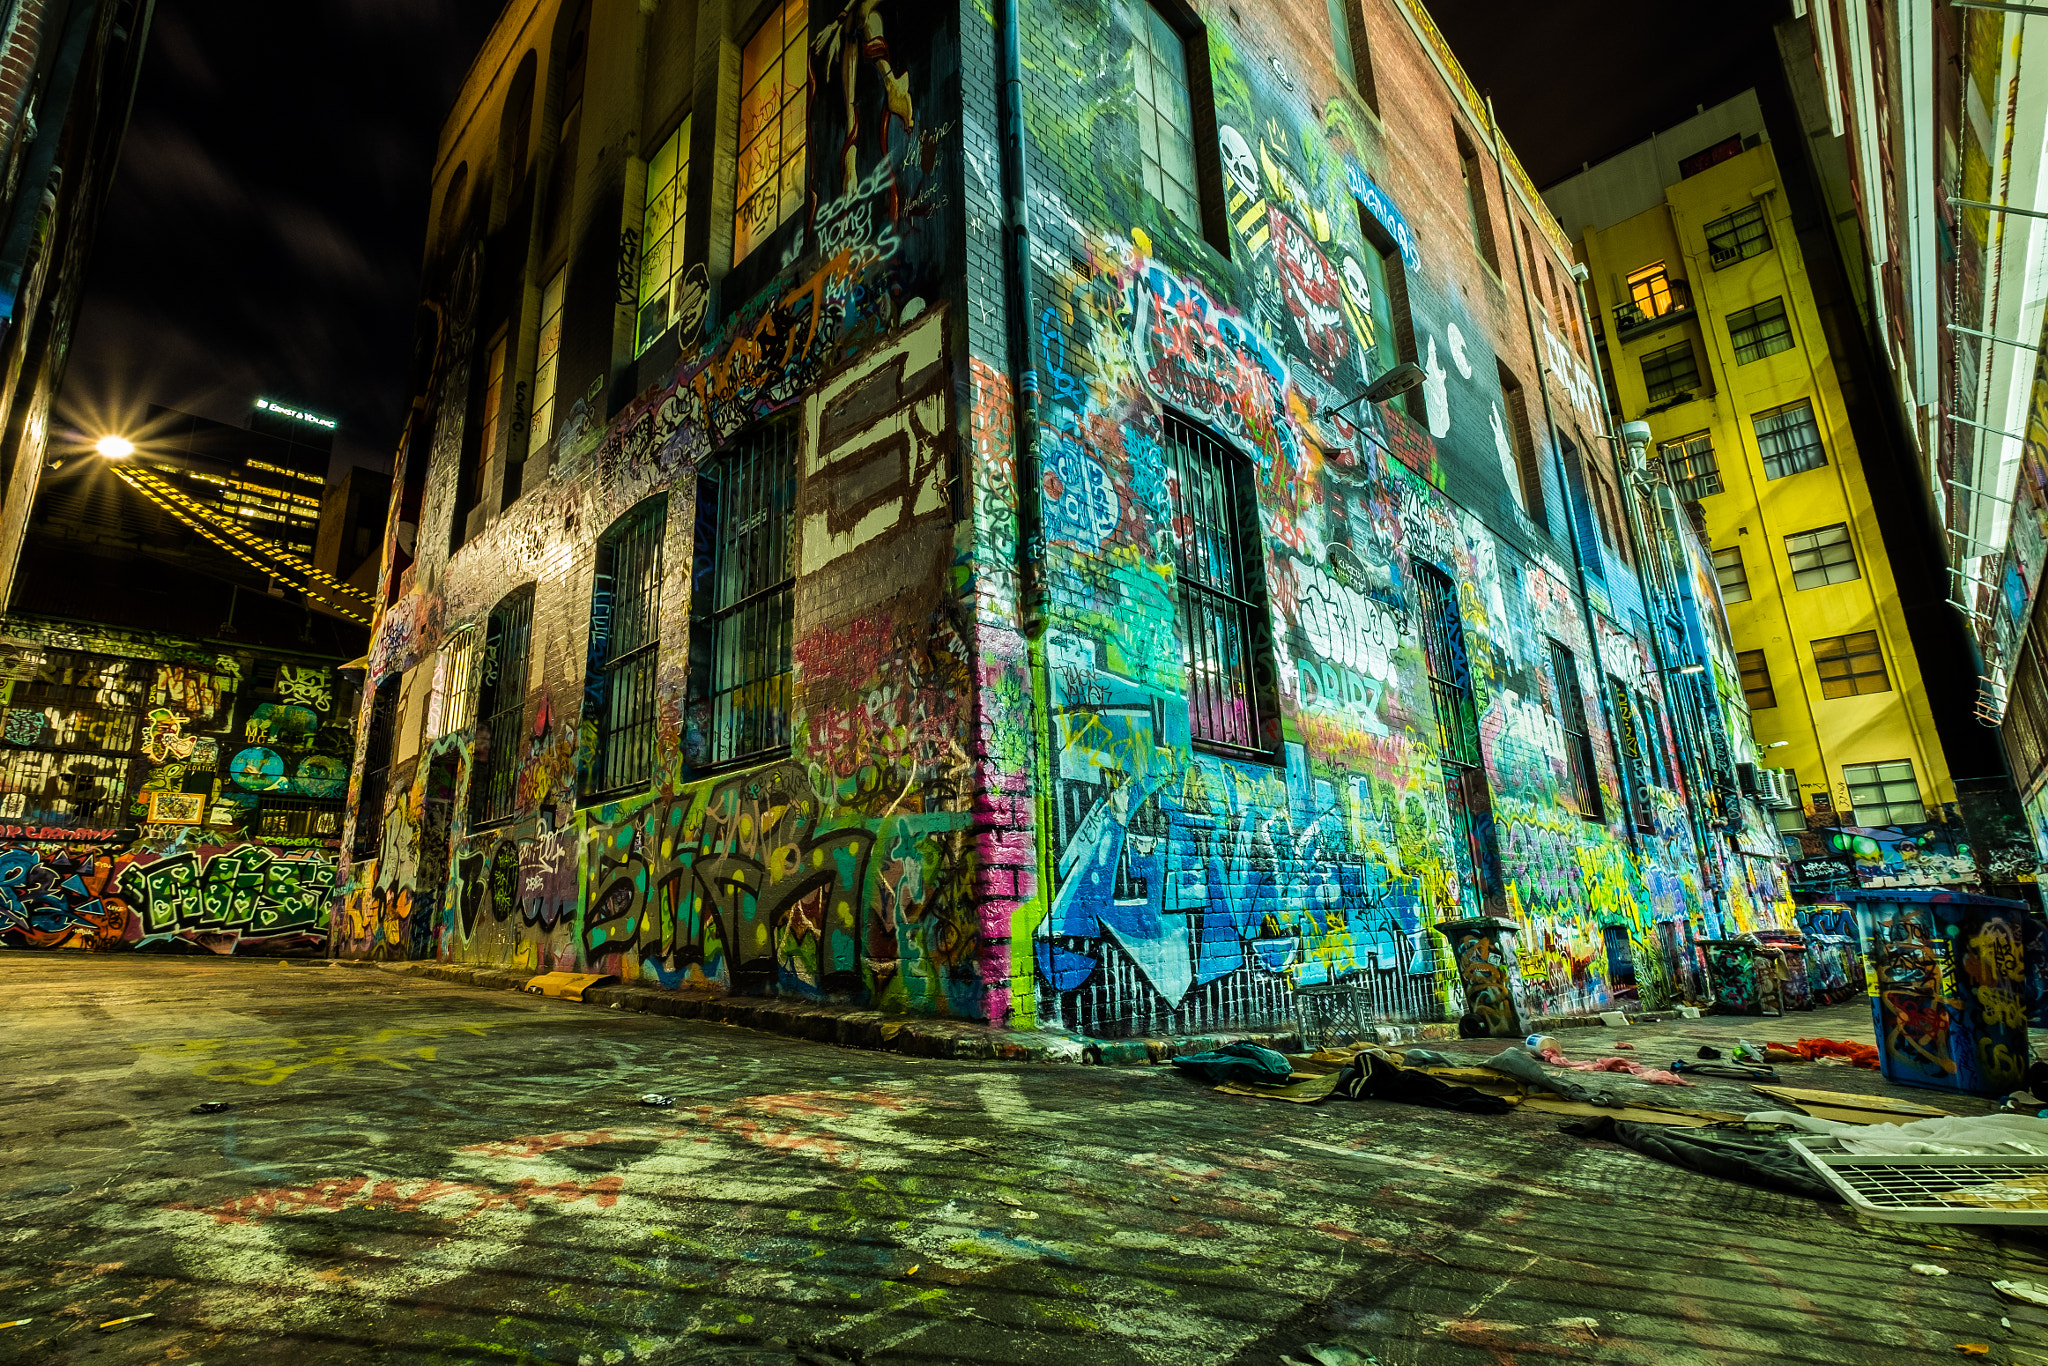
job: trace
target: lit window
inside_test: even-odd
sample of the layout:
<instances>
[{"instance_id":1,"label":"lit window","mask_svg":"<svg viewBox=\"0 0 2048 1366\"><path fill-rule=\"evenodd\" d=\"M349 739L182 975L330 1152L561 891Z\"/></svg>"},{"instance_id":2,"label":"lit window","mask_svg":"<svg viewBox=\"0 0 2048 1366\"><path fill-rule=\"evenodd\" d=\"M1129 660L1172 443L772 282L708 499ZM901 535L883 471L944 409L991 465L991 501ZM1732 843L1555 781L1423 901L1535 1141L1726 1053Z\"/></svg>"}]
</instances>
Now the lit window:
<instances>
[{"instance_id":1,"label":"lit window","mask_svg":"<svg viewBox=\"0 0 2048 1366\"><path fill-rule=\"evenodd\" d=\"M522 725L527 694L534 590L530 584L509 594L490 614L475 694L484 714L473 739L474 763L470 789L470 816L473 828L511 819L516 812L517 774L526 755Z\"/></svg>"},{"instance_id":2,"label":"lit window","mask_svg":"<svg viewBox=\"0 0 2048 1366\"><path fill-rule=\"evenodd\" d=\"M1827 459L1810 401L1802 400L1754 415L1752 420L1766 477L1774 480L1826 465Z\"/></svg>"},{"instance_id":3,"label":"lit window","mask_svg":"<svg viewBox=\"0 0 2048 1366\"><path fill-rule=\"evenodd\" d=\"M1769 250L1771 244L1761 205L1753 205L1707 224L1706 239L1713 269L1718 270Z\"/></svg>"},{"instance_id":4,"label":"lit window","mask_svg":"<svg viewBox=\"0 0 2048 1366\"><path fill-rule=\"evenodd\" d=\"M1696 501L1723 491L1710 433L1703 432L1660 444L1660 454L1665 466L1666 474L1679 498L1688 501Z\"/></svg>"},{"instance_id":5,"label":"lit window","mask_svg":"<svg viewBox=\"0 0 2048 1366\"><path fill-rule=\"evenodd\" d=\"M1174 524L1179 544L1180 633L1186 667L1191 734L1195 743L1236 751L1269 752L1275 747L1267 729L1274 716L1271 698L1262 695L1262 624L1264 614L1263 557L1256 541L1248 539L1245 529L1259 525L1251 465L1217 441L1170 414L1163 423L1171 464Z\"/></svg>"},{"instance_id":6,"label":"lit window","mask_svg":"<svg viewBox=\"0 0 2048 1366\"><path fill-rule=\"evenodd\" d=\"M1124 15L1133 35L1131 62L1144 188L1169 211L1194 228L1200 226L1194 157L1193 114L1188 88L1186 42L1151 4L1128 4Z\"/></svg>"},{"instance_id":7,"label":"lit window","mask_svg":"<svg viewBox=\"0 0 2048 1366\"><path fill-rule=\"evenodd\" d=\"M1728 326L1737 364L1746 364L1791 348L1793 344L1790 322L1782 299L1775 299L1729 315Z\"/></svg>"},{"instance_id":8,"label":"lit window","mask_svg":"<svg viewBox=\"0 0 2048 1366\"><path fill-rule=\"evenodd\" d=\"M801 208L804 200L807 111L807 0L784 0L747 42L743 52L738 137L738 178L733 261L739 262Z\"/></svg>"},{"instance_id":9,"label":"lit window","mask_svg":"<svg viewBox=\"0 0 2048 1366\"><path fill-rule=\"evenodd\" d=\"M532 409L529 427L529 452L540 449L553 434L558 377L566 271L565 266L549 280L542 293L540 329L532 393Z\"/></svg>"},{"instance_id":10,"label":"lit window","mask_svg":"<svg viewBox=\"0 0 2048 1366\"><path fill-rule=\"evenodd\" d=\"M1915 824L1926 821L1926 812L1910 760L1844 765L1843 774L1853 812L1853 823L1864 827Z\"/></svg>"},{"instance_id":11,"label":"lit window","mask_svg":"<svg viewBox=\"0 0 2048 1366\"><path fill-rule=\"evenodd\" d=\"M1890 692L1891 687L1876 633L1872 631L1816 640L1811 643L1824 697L1832 699L1864 694Z\"/></svg>"},{"instance_id":12,"label":"lit window","mask_svg":"<svg viewBox=\"0 0 2048 1366\"><path fill-rule=\"evenodd\" d=\"M1586 820L1598 821L1604 818L1593 748L1588 728L1580 679L1573 654L1567 646L1553 639L1548 642L1553 679L1558 701L1557 716L1565 736L1574 800L1578 813Z\"/></svg>"},{"instance_id":13,"label":"lit window","mask_svg":"<svg viewBox=\"0 0 2048 1366\"><path fill-rule=\"evenodd\" d=\"M1672 290L1665 263L1658 261L1631 273L1626 282L1631 300L1646 318L1659 317L1672 310Z\"/></svg>"},{"instance_id":14,"label":"lit window","mask_svg":"<svg viewBox=\"0 0 2048 1366\"><path fill-rule=\"evenodd\" d=\"M1699 374L1689 341L1681 341L1674 345L1647 353L1640 359L1649 399L1654 402L1696 389L1699 385Z\"/></svg>"},{"instance_id":15,"label":"lit window","mask_svg":"<svg viewBox=\"0 0 2048 1366\"><path fill-rule=\"evenodd\" d=\"M585 705L595 710L585 723L594 723L595 739L586 789L593 797L611 796L643 787L652 776L658 715L655 679L659 648L659 619L662 549L666 509L666 495L656 495L626 512L605 534L598 546L590 620L590 673Z\"/></svg>"},{"instance_id":16,"label":"lit window","mask_svg":"<svg viewBox=\"0 0 2048 1366\"><path fill-rule=\"evenodd\" d=\"M1785 542L1792 570L1795 589L1801 590L1858 579L1860 573L1846 523L1787 536Z\"/></svg>"},{"instance_id":17,"label":"lit window","mask_svg":"<svg viewBox=\"0 0 2048 1366\"><path fill-rule=\"evenodd\" d=\"M497 450L499 420L501 408L506 350L506 340L500 339L491 349L488 360L478 448L477 469L479 473L476 496L481 496L481 472L487 469Z\"/></svg>"},{"instance_id":18,"label":"lit window","mask_svg":"<svg viewBox=\"0 0 2048 1366\"><path fill-rule=\"evenodd\" d=\"M1733 546L1712 551L1717 580L1721 588L1724 602L1730 603L1748 601L1751 595L1744 565L1739 547Z\"/></svg>"},{"instance_id":19,"label":"lit window","mask_svg":"<svg viewBox=\"0 0 2048 1366\"><path fill-rule=\"evenodd\" d=\"M474 695L470 686L476 649L476 633L471 627L464 627L452 633L437 653L428 702L425 735L430 741L468 728L472 718Z\"/></svg>"},{"instance_id":20,"label":"lit window","mask_svg":"<svg viewBox=\"0 0 2048 1366\"><path fill-rule=\"evenodd\" d=\"M691 119L687 116L649 163L642 231L636 355L642 353L676 321L680 311L678 293L682 268L682 232L686 209Z\"/></svg>"},{"instance_id":21,"label":"lit window","mask_svg":"<svg viewBox=\"0 0 2048 1366\"><path fill-rule=\"evenodd\" d=\"M1740 652L1737 656L1738 671L1748 705L1752 711L1774 708L1777 704L1765 654L1762 650Z\"/></svg>"},{"instance_id":22,"label":"lit window","mask_svg":"<svg viewBox=\"0 0 2048 1366\"><path fill-rule=\"evenodd\" d=\"M693 761L714 766L786 754L790 743L792 643L795 567L793 509L797 476L795 423L786 420L753 429L719 457L699 481L698 577L693 585L695 697L708 713L692 728Z\"/></svg>"}]
</instances>

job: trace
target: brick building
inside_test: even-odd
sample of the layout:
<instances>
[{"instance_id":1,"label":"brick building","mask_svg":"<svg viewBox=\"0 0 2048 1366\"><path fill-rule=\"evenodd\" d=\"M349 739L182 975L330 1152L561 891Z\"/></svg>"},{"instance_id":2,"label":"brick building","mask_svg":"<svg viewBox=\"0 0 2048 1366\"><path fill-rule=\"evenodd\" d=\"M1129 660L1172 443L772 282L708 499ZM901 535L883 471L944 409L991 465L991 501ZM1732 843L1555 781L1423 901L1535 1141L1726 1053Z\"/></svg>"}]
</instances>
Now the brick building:
<instances>
[{"instance_id":1,"label":"brick building","mask_svg":"<svg viewBox=\"0 0 2048 1366\"><path fill-rule=\"evenodd\" d=\"M944 5L513 0L495 27L445 128L435 173L413 414L400 449L336 947L345 953L603 972L684 989L767 991L1111 1035L1319 1017L1511 1021L1515 993L1533 1014L1700 994L1698 941L1791 923L1771 828L1737 775L1756 759L1709 562L1690 523L1612 436L1567 245L1420 6L1397 1ZM1454 964L1433 925L1487 914L1513 921L1512 959ZM1382 404L1358 396L1406 363L1422 383Z\"/></svg>"}]
</instances>

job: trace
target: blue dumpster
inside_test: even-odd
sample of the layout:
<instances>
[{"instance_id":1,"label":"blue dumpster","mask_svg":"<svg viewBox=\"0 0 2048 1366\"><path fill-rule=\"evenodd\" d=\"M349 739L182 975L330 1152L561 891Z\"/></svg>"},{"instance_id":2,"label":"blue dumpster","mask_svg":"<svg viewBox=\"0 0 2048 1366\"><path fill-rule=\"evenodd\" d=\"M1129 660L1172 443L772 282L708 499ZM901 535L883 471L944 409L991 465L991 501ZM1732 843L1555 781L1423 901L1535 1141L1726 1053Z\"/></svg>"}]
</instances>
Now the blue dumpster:
<instances>
[{"instance_id":1,"label":"blue dumpster","mask_svg":"<svg viewBox=\"0 0 2048 1366\"><path fill-rule=\"evenodd\" d=\"M2021 1087L2029 1064L2024 947L2028 930L2023 902L1945 891L1870 888L1842 894L1854 910L1883 1075L1896 1083L1998 1097Z\"/></svg>"}]
</instances>

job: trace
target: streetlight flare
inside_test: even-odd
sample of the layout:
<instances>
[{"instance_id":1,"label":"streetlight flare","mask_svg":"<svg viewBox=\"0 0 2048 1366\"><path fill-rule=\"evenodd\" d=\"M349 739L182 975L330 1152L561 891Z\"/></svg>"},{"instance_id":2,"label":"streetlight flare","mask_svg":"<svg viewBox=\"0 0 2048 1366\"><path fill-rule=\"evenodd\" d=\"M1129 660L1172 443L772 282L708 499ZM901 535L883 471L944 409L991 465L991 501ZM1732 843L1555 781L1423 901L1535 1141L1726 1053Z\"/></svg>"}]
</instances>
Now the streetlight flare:
<instances>
[{"instance_id":1,"label":"streetlight flare","mask_svg":"<svg viewBox=\"0 0 2048 1366\"><path fill-rule=\"evenodd\" d=\"M132 455L136 449L133 442L123 436L110 434L102 437L96 442L94 449L102 456L114 459L120 459Z\"/></svg>"}]
</instances>

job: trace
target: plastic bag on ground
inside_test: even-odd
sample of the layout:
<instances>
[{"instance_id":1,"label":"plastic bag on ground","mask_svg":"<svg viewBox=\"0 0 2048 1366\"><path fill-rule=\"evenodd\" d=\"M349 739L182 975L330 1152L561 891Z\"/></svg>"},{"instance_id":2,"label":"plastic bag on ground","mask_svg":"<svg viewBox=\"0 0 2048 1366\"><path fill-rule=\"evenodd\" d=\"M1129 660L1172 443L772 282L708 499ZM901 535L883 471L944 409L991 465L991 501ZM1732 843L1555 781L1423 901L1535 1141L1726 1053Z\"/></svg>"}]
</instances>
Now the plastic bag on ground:
<instances>
[{"instance_id":1,"label":"plastic bag on ground","mask_svg":"<svg viewBox=\"0 0 2048 1366\"><path fill-rule=\"evenodd\" d=\"M1748 1122L1786 1124L1806 1132L1839 1138L1841 1151L1858 1156L1965 1155L2048 1156L2048 1121L2031 1116L2000 1114L1986 1116L1927 1119L1905 1124L1848 1124L1788 1111L1766 1111L1746 1115Z\"/></svg>"}]
</instances>

